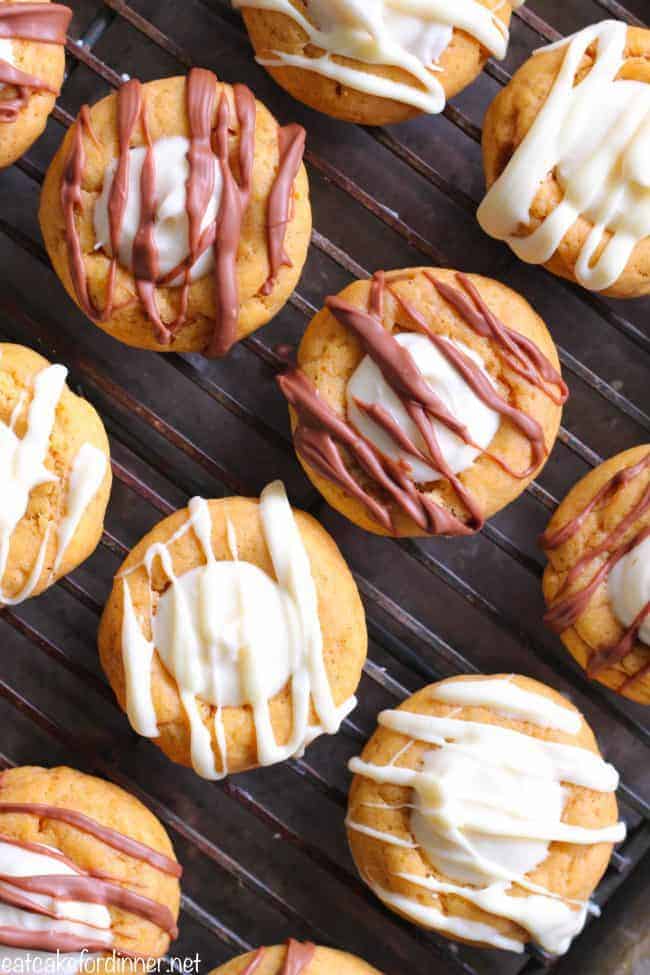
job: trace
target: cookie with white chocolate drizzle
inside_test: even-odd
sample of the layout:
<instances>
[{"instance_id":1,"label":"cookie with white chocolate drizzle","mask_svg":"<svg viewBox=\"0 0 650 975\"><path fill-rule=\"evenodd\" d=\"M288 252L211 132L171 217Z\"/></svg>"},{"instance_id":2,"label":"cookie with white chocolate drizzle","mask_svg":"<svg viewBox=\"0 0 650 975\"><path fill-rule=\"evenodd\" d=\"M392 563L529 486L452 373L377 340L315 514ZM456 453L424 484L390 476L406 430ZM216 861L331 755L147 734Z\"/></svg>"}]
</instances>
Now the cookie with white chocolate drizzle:
<instances>
[{"instance_id":1,"label":"cookie with white chocolate drizzle","mask_svg":"<svg viewBox=\"0 0 650 975\"><path fill-rule=\"evenodd\" d=\"M302 753L309 743L323 733L333 734L357 703L354 697L365 658L367 641L363 608L353 579L332 539L313 518L290 508L282 482L274 482L263 491L259 502L237 497L212 502L194 497L186 508L162 522L135 547L118 573L100 625L99 644L102 665L135 731L156 741L169 758L189 766L206 779L218 779L250 767L271 765Z\"/></svg>"},{"instance_id":2,"label":"cookie with white chocolate drizzle","mask_svg":"<svg viewBox=\"0 0 650 975\"><path fill-rule=\"evenodd\" d=\"M567 391L559 372L557 354L545 325L522 298L494 280L442 270L425 268L376 274L371 282L356 282L335 298L312 321L300 346L297 366L290 365L277 381L290 406L296 451L311 480L333 506L362 527L381 534L404 535L433 534L466 535L478 531L489 516L517 497L545 462L554 441Z\"/></svg>"},{"instance_id":3,"label":"cookie with white chocolate drizzle","mask_svg":"<svg viewBox=\"0 0 650 975\"><path fill-rule=\"evenodd\" d=\"M543 264L556 274L613 297L637 297L650 292L650 179L648 175L650 152L650 31L608 19L535 53L491 104L484 126L483 147L488 192L477 214L484 231L508 244L517 256L528 263Z\"/></svg>"},{"instance_id":4,"label":"cookie with white chocolate drizzle","mask_svg":"<svg viewBox=\"0 0 650 975\"><path fill-rule=\"evenodd\" d=\"M438 113L445 108L446 99L458 93L478 76L489 57L504 59L509 41L508 27L512 11L522 0L329 0L233 0L233 6L241 10L259 63L266 67L275 80L295 97L314 108L341 119L375 126L398 122L423 112Z\"/></svg>"},{"instance_id":5,"label":"cookie with white chocolate drizzle","mask_svg":"<svg viewBox=\"0 0 650 975\"><path fill-rule=\"evenodd\" d=\"M558 693L532 679L513 675L450 678L419 691L397 709L379 714L379 727L360 756L349 763L354 774L346 823L352 852L362 877L384 904L409 920L456 940L518 952L531 940L550 954L563 954L585 923L591 895L608 864L613 844L625 838L625 825L617 820L617 772L601 758L594 737L580 713Z\"/></svg>"},{"instance_id":6,"label":"cookie with white chocolate drizzle","mask_svg":"<svg viewBox=\"0 0 650 975\"><path fill-rule=\"evenodd\" d=\"M650 704L650 445L643 445L624 452L601 464L574 487L560 504L540 542L550 559L542 581L548 608L545 619L589 675L624 695L645 704Z\"/></svg>"},{"instance_id":7,"label":"cookie with white chocolate drizzle","mask_svg":"<svg viewBox=\"0 0 650 975\"><path fill-rule=\"evenodd\" d=\"M0 168L10 165L22 155L42 132L58 95L63 78L65 64L64 49L66 33L72 14L70 7L57 3L28 1L26 2L4 1L0 3Z\"/></svg>"},{"instance_id":8,"label":"cookie with white chocolate drizzle","mask_svg":"<svg viewBox=\"0 0 650 975\"><path fill-rule=\"evenodd\" d=\"M213 971L210 975L334 975L382 975L378 971L359 958L344 952L290 939L285 946L264 947L233 959Z\"/></svg>"},{"instance_id":9,"label":"cookie with white chocolate drizzle","mask_svg":"<svg viewBox=\"0 0 650 975\"><path fill-rule=\"evenodd\" d=\"M240 339L271 319L289 297L302 270L310 237L311 221L307 179L302 162L305 133L297 124L281 127L245 85L222 85L211 71L193 68L187 78L174 78L142 84L134 79L91 108L84 106L48 171L41 200L40 217L46 246L56 270L71 296L90 319L122 342L142 348L202 352L208 356L222 356Z\"/></svg>"},{"instance_id":10,"label":"cookie with white chocolate drizzle","mask_svg":"<svg viewBox=\"0 0 650 975\"><path fill-rule=\"evenodd\" d=\"M96 971L103 971L101 957L116 955L137 958L157 958L164 954L176 935L180 896L179 881L182 872L165 831L153 815L133 797L111 784L68 768L51 769L24 767L1 772L0 780L0 962L17 964L35 956L45 969L62 974L76 972L83 957L95 956Z\"/></svg>"},{"instance_id":11,"label":"cookie with white chocolate drizzle","mask_svg":"<svg viewBox=\"0 0 650 975\"><path fill-rule=\"evenodd\" d=\"M50 363L32 350L14 344L0 344L0 466L3 473L0 482L0 605L14 605L42 592L55 581L73 570L92 553L100 539L111 483L108 440L101 420L91 405L71 392L66 383L67 370L64 366Z\"/></svg>"}]
</instances>

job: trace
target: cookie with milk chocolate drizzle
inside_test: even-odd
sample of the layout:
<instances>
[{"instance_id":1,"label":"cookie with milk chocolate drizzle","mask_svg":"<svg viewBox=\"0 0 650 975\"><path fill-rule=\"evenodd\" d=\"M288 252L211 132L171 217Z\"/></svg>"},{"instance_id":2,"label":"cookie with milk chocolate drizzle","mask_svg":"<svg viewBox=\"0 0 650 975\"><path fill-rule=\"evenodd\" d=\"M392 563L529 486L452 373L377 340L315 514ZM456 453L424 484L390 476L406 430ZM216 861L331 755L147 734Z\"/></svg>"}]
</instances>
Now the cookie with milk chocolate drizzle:
<instances>
[{"instance_id":1,"label":"cookie with milk chocolate drizzle","mask_svg":"<svg viewBox=\"0 0 650 975\"><path fill-rule=\"evenodd\" d=\"M211 975L311 975L312 971L337 973L335 975L381 975L358 957L337 950L289 939L285 946L262 947L253 952L231 960L211 973Z\"/></svg>"},{"instance_id":2,"label":"cookie with milk chocolate drizzle","mask_svg":"<svg viewBox=\"0 0 650 975\"><path fill-rule=\"evenodd\" d=\"M212 260L213 312L206 343L194 349L212 357L225 355L247 327L240 322L241 303L240 260L245 222L257 223L257 216L248 215L256 177L256 153L261 145L258 130L259 108L251 91L245 85L221 86L212 71L192 68L183 87L188 134L187 149L181 161L187 172L182 212L173 214L173 222L166 210L168 200L160 201L159 180L170 178L156 156L181 138L176 135L153 140L146 84L131 79L116 92L117 158L103 178L111 181L106 198L107 240L97 240L110 260L103 301L93 300L82 236L83 187L89 164L87 152L104 148L91 119L91 110L85 105L80 112L64 162L59 192L69 272L76 300L87 316L110 331L113 317L131 309L135 300L153 332L154 347L169 348L196 318L191 292L199 261ZM299 125L277 127L278 162L268 193L265 216L266 252L254 242L245 241L246 248L263 255L255 258L268 268L255 294L245 296L246 301L257 299L260 324L272 317L281 268L290 268L292 282L283 281L281 291L288 296L301 268L309 234L308 202L301 202L302 241L291 240L291 255L287 246L288 231L296 215L296 179L305 180L302 168L305 132ZM124 270L125 237L130 220L136 221L129 256L136 297L127 288L127 302L117 302L118 270ZM183 258L164 266L157 233L187 234ZM165 320L159 306L158 289L179 293L174 319ZM138 175L134 155L139 151L144 153ZM100 200L95 203L95 235L98 227ZM132 193L139 197L132 213ZM159 230L166 220L172 231ZM260 124L270 125L266 111ZM236 136L238 144L234 153L231 144ZM213 203L214 215L207 218Z\"/></svg>"},{"instance_id":3,"label":"cookie with milk chocolate drizzle","mask_svg":"<svg viewBox=\"0 0 650 975\"><path fill-rule=\"evenodd\" d=\"M640 447L614 458L590 474L561 505L558 514L539 541L551 560L545 574L544 587L548 605L545 621L559 635L585 668L589 676L602 680L623 694L644 701L648 698L644 680L650 673L650 581L646 569L650 547L650 447ZM598 485L592 496L585 502L585 489L592 480ZM601 614L594 624L590 625L591 611ZM576 505L571 496L579 490L581 496Z\"/></svg>"},{"instance_id":4,"label":"cookie with milk chocolate drizzle","mask_svg":"<svg viewBox=\"0 0 650 975\"><path fill-rule=\"evenodd\" d=\"M1 2L0 7L0 41L10 41L17 40L64 46L66 38L66 33L72 14L71 9L64 5L53 3L11 3ZM0 56L0 85L13 87L17 93L6 98L0 96L0 122L13 122L21 110L26 104L32 92L43 91L58 95L58 88L54 88L46 81L19 68L4 56Z\"/></svg>"},{"instance_id":5,"label":"cookie with milk chocolate drizzle","mask_svg":"<svg viewBox=\"0 0 650 975\"><path fill-rule=\"evenodd\" d=\"M91 868L88 853L73 854L75 834L95 840L122 859L133 860L177 881L183 870L172 857L73 808L48 802L16 801L16 776L24 777L32 773L47 779L38 785L50 798L48 776L80 776L72 770L17 769L0 775L0 958L4 948L74 955L84 952L116 952L121 955L140 955L140 943L125 947L124 942L135 937L130 927L125 932L114 930L110 910L115 909L156 926L168 940L177 937L176 915L167 904L143 893L146 887L129 882L116 871ZM60 849L48 843L23 838L49 831L50 825L60 824L73 831L65 838ZM106 787L97 780L85 776L84 785L92 799L93 787ZM25 827L23 816L38 823L37 828ZM112 793L107 799L119 807L119 795ZM58 791L67 794L64 783ZM25 790L19 788L19 794L24 798Z\"/></svg>"},{"instance_id":6,"label":"cookie with milk chocolate drizzle","mask_svg":"<svg viewBox=\"0 0 650 975\"><path fill-rule=\"evenodd\" d=\"M419 529L429 534L466 535L482 529L485 517L482 505L450 465L440 444L444 430L450 432L463 444L488 458L514 480L525 482L544 462L548 453L544 429L536 418L515 405L500 392L472 351L433 329L418 308L397 289L401 275L392 275L388 284L382 271L373 277L367 310L339 298L329 298L325 304L339 323L357 339L364 353L373 361L390 390L398 397L420 444L381 402L369 403L353 396L354 404L409 458L418 459L451 485L466 514L461 516L417 487L406 459L389 456L348 417L337 414L301 368L289 367L277 380L296 417L294 437L297 452L312 469L362 503L372 517L387 532L394 533L393 504L410 518ZM411 354L384 323L384 299L387 291L416 333L424 336L451 370L498 421L505 419L529 442L530 462L522 471L514 468L502 457L487 449L489 443L476 444L462 416L456 414L426 379ZM540 392L559 408L569 395L559 373L545 355L529 338L499 322L468 275L457 274L454 287L432 270L421 274L428 284L476 335L489 341L502 365ZM344 450L374 487L370 491L349 469L340 448Z\"/></svg>"}]
</instances>

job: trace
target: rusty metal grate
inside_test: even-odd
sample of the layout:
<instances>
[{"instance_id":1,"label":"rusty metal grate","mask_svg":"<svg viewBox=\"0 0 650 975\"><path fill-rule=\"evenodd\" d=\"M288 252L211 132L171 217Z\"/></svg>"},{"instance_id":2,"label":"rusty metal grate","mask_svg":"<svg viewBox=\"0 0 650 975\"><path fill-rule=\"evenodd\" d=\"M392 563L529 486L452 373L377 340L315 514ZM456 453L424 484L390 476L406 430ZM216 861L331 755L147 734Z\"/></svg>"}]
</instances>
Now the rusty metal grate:
<instances>
[{"instance_id":1,"label":"rusty metal grate","mask_svg":"<svg viewBox=\"0 0 650 975\"><path fill-rule=\"evenodd\" d=\"M384 910L357 877L345 847L342 821L348 783L344 765L373 729L376 712L429 681L457 672L518 670L547 681L571 696L591 720L606 755L623 772L619 800L629 831L596 895L600 906L648 866L650 851L649 727L645 710L587 682L558 643L541 627L541 557L533 541L568 486L604 457L649 438L650 425L648 301L611 303L525 266L481 233L472 216L481 194L480 121L488 102L535 46L609 15L639 25L648 0L627 0L634 13L613 0L533 0L515 15L509 59L501 65L490 63L483 77L437 119L423 118L395 129L368 130L334 123L291 101L254 65L240 19L225 0L70 0L75 12L68 50L68 75L45 135L18 164L0 175L1 338L31 345L70 367L71 381L99 408L110 433L115 484L102 544L89 562L38 599L0 613L0 635L6 643L0 675L1 765L65 762L104 775L140 796L166 824L186 869L181 936L172 953L202 955L204 971L252 945L277 942L290 934L342 946L365 957L388 975L432 969L443 975L533 975L554 967L539 951L519 957L455 946L408 925ZM276 342L296 342L324 296L377 268L420 264L450 265L497 276L528 296L552 328L572 395L558 445L546 469L520 500L496 518L475 539L388 542L362 534L329 510L304 479L293 456L284 407L272 384ZM94 101L120 82L122 71L147 79L182 72L195 62L211 68L227 81L246 81L280 118L306 124L316 231L305 273L292 301L271 325L239 345L225 362L125 350L88 324L67 299L51 271L40 241L36 218L38 190L48 163L83 101ZM95 646L97 620L119 562L144 532L191 495L256 494L270 478L284 477L294 502L316 513L338 540L356 575L367 610L371 645L360 694L361 704L336 738L314 744L303 759L212 786L168 762L156 749L129 731L99 670ZM603 940L611 930L607 914L589 925Z\"/></svg>"}]
</instances>

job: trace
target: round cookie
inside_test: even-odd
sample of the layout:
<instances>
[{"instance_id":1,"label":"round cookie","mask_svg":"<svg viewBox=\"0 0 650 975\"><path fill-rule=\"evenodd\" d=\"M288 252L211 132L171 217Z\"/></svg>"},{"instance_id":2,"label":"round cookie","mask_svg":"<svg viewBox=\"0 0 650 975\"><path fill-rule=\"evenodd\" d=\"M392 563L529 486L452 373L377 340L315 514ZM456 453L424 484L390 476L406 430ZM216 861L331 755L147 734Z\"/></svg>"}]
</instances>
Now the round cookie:
<instances>
[{"instance_id":1,"label":"round cookie","mask_svg":"<svg viewBox=\"0 0 650 975\"><path fill-rule=\"evenodd\" d=\"M360 757L349 762L355 776L350 790L347 826L352 855L364 880L388 907L407 919L458 941L519 952L531 940L551 954L563 954L586 921L588 900L608 865L613 843L624 839L625 825L617 822L617 772L601 759L594 736L579 712L557 692L531 679L514 675L456 677L436 683L416 693L396 710L379 714L379 726Z\"/></svg>"},{"instance_id":2,"label":"round cookie","mask_svg":"<svg viewBox=\"0 0 650 975\"><path fill-rule=\"evenodd\" d=\"M271 765L298 754L321 733L335 733L356 702L355 696L366 654L367 640L364 611L354 580L331 537L313 518L290 507L281 481L265 488L259 501L241 498L206 501L199 498L160 523L132 551L119 571L103 614L99 634L100 659L111 685L136 731L155 740L167 756L211 780L262 765Z\"/></svg>"},{"instance_id":3,"label":"round cookie","mask_svg":"<svg viewBox=\"0 0 650 975\"><path fill-rule=\"evenodd\" d=\"M442 112L446 101L476 80L489 57L505 58L512 4L495 0L475 0L465 5L463 26L454 0L435 13L400 11L397 4L374 3L370 11L355 0L234 0L234 6L240 8L258 60L287 92L309 106L338 119L368 125L385 125L404 121L423 112Z\"/></svg>"},{"instance_id":4,"label":"round cookie","mask_svg":"<svg viewBox=\"0 0 650 975\"><path fill-rule=\"evenodd\" d=\"M209 70L194 69L187 75L142 84L133 79L89 109L85 105L48 169L40 203L40 222L49 256L68 293L91 320L121 342L144 349L204 352L208 356L223 356L234 343L269 321L283 306L295 287L305 261L311 233L311 213L306 172L302 163L305 134L300 125L281 126L245 86L221 84Z\"/></svg>"},{"instance_id":5,"label":"round cookie","mask_svg":"<svg viewBox=\"0 0 650 975\"><path fill-rule=\"evenodd\" d=\"M42 133L53 108L64 77L66 32L73 12L68 7L45 0L44 4L36 0L1 0L0 5L0 168L7 167L20 158ZM26 9L28 4L37 4L33 12Z\"/></svg>"},{"instance_id":6,"label":"round cookie","mask_svg":"<svg viewBox=\"0 0 650 975\"><path fill-rule=\"evenodd\" d=\"M55 581L72 571L94 552L100 539L111 486L108 438L98 414L87 401L71 392L66 383L67 370L61 365L52 365L36 352L19 345L0 343L0 465L4 473L0 487L0 604L11 605L42 592Z\"/></svg>"},{"instance_id":7,"label":"round cookie","mask_svg":"<svg viewBox=\"0 0 650 975\"><path fill-rule=\"evenodd\" d=\"M341 951L310 944L302 944L290 939L287 946L278 946L262 948L233 959L213 971L210 975L254 975L293 975L371 975L381 975L378 971L357 957Z\"/></svg>"},{"instance_id":8,"label":"round cookie","mask_svg":"<svg viewBox=\"0 0 650 975\"><path fill-rule=\"evenodd\" d=\"M549 558L543 579L543 589L548 608L545 619L587 674L627 697L644 704L650 703L650 544L650 445L642 445L623 452L601 464L575 485L559 506L540 541Z\"/></svg>"},{"instance_id":9,"label":"round cookie","mask_svg":"<svg viewBox=\"0 0 650 975\"><path fill-rule=\"evenodd\" d=\"M290 366L278 381L289 403L297 454L309 478L332 506L362 528L380 534L399 536L468 534L480 529L485 520L516 498L544 464L555 440L567 391L559 373L557 353L545 324L522 297L495 280L443 269L421 268L376 274L372 281L355 281L313 318L300 345L297 367Z\"/></svg>"},{"instance_id":10,"label":"round cookie","mask_svg":"<svg viewBox=\"0 0 650 975\"><path fill-rule=\"evenodd\" d=\"M604 21L531 56L489 106L483 130L483 156L488 193L478 212L478 220L489 235L506 241L522 260L543 265L555 274L612 297L631 298L650 293L650 190L647 179L647 149L642 137L649 125L648 88L650 81L650 30L627 26L619 21Z\"/></svg>"},{"instance_id":11,"label":"round cookie","mask_svg":"<svg viewBox=\"0 0 650 975\"><path fill-rule=\"evenodd\" d=\"M179 878L182 872L166 832L154 815L133 796L110 783L69 768L19 767L0 773L0 856L3 878L0 894L0 958L15 950L14 963L18 962L22 953L38 958L53 971L69 971L75 958L93 960L96 972L120 971L118 954L157 959L165 954L176 931L180 900ZM45 912L33 911L39 895L52 899L57 921Z\"/></svg>"}]
</instances>

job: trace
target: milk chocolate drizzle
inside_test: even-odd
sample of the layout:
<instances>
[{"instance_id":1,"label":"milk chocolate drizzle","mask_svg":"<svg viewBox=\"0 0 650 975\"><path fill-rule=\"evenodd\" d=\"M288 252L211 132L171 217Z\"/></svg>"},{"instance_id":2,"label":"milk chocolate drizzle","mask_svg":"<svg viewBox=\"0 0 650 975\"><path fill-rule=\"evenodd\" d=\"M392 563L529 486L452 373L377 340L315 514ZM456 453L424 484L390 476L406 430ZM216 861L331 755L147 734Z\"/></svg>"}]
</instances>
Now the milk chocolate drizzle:
<instances>
[{"instance_id":1,"label":"milk chocolate drizzle","mask_svg":"<svg viewBox=\"0 0 650 975\"><path fill-rule=\"evenodd\" d=\"M264 957L266 951L264 947L261 947L256 950L253 957L240 975L252 975L259 967Z\"/></svg>"},{"instance_id":2,"label":"milk chocolate drizzle","mask_svg":"<svg viewBox=\"0 0 650 975\"><path fill-rule=\"evenodd\" d=\"M225 355L236 339L239 314L239 298L236 265L243 218L249 202L252 186L252 169L254 158L254 134L255 102L250 90L241 84L234 87L236 111L240 127L240 180L236 180L230 165L229 142L230 107L224 90L220 99L216 137L217 151L221 169L222 183L222 198L216 226L215 269L215 287L216 325L206 352L207 357L216 357Z\"/></svg>"},{"instance_id":3,"label":"milk chocolate drizzle","mask_svg":"<svg viewBox=\"0 0 650 975\"><path fill-rule=\"evenodd\" d=\"M298 417L294 435L297 452L323 476L357 498L386 530L395 530L389 504L380 503L348 472L338 447L345 447L367 476L422 529L433 534L466 535L481 529L485 519L480 505L447 464L441 452L432 420L437 420L468 444L474 446L465 425L447 409L419 372L407 350L402 347L382 323L385 289L384 273L379 272L372 280L368 311L354 307L339 298L329 298L325 304L341 324L354 333L366 354L373 359L411 417L426 444L426 453L417 447L381 406L357 402L358 407L372 417L402 449L430 464L450 483L469 515L467 523L417 489L404 463L396 463L358 433L348 421L339 415L321 398L315 386L299 368L291 366L278 378L279 386ZM476 333L491 340L507 365L559 405L569 394L558 373L533 343L508 328L493 315L470 280L463 274L456 277L466 294L425 273L434 287ZM503 460L487 452L483 453L515 478L528 478L548 454L540 423L505 400L474 361L449 340L434 333L417 310L391 286L389 291L420 332L426 335L488 407L508 418L531 444L531 465L521 473L513 471Z\"/></svg>"},{"instance_id":4,"label":"milk chocolate drizzle","mask_svg":"<svg viewBox=\"0 0 650 975\"><path fill-rule=\"evenodd\" d=\"M424 272L442 296L480 336L488 338L494 343L497 353L507 366L531 384L542 390L557 405L563 405L568 399L569 391L561 376L535 343L525 336L506 326L492 312L469 277L461 272L456 275L466 294L437 279L429 272Z\"/></svg>"},{"instance_id":5,"label":"milk chocolate drizzle","mask_svg":"<svg viewBox=\"0 0 650 975\"><path fill-rule=\"evenodd\" d=\"M313 959L316 949L312 943L300 943L291 938L287 944L287 953L283 970L281 975L301 975Z\"/></svg>"},{"instance_id":6,"label":"milk chocolate drizzle","mask_svg":"<svg viewBox=\"0 0 650 975\"><path fill-rule=\"evenodd\" d=\"M293 939L289 939L287 943L287 951L283 967L280 975L302 975L314 957L316 950L315 944L309 943L300 943ZM261 963L265 954L265 948L259 948L247 966L243 971L241 975L253 975Z\"/></svg>"},{"instance_id":7,"label":"milk chocolate drizzle","mask_svg":"<svg viewBox=\"0 0 650 975\"><path fill-rule=\"evenodd\" d=\"M61 45L65 43L66 33L72 14L71 9L60 4L40 3L0 3L0 39L20 40ZM56 95L58 91L37 77L24 72L0 58L0 83L17 88L17 95L9 98L0 98L0 122L13 122L33 91L46 91Z\"/></svg>"},{"instance_id":8,"label":"milk chocolate drizzle","mask_svg":"<svg viewBox=\"0 0 650 975\"><path fill-rule=\"evenodd\" d=\"M301 126L293 124L280 129L279 136L280 167L278 176L269 196L267 222L267 231L270 274L262 290L263 295L270 295L275 285L278 272L282 266L293 266L284 248L287 226L291 219L292 187L297 176L304 153L306 132Z\"/></svg>"},{"instance_id":9,"label":"milk chocolate drizzle","mask_svg":"<svg viewBox=\"0 0 650 975\"><path fill-rule=\"evenodd\" d=\"M186 185L186 210L189 227L189 255L182 264L162 276L154 234L157 213L155 163L142 84L134 79L119 88L117 108L119 153L108 205L112 255L104 307L98 309L89 296L87 274L74 214L81 209L85 163L84 133L92 135L88 106L84 106L75 125L71 149L65 165L61 189L61 199L72 282L80 305L89 318L102 323L113 314L118 256L127 197L131 142L139 124L147 148L140 178L141 211L133 248L133 272L137 293L159 344L170 345L178 331L188 323L191 268L208 247L214 247L215 320L205 354L212 357L225 355L237 339L240 304L237 270L237 258L243 221L251 197L255 146L256 103L251 91L241 84L233 87L237 130L233 129L230 103L224 86L217 104L218 82L214 73L196 67L189 72L186 85L186 102L189 124L188 177ZM268 237L270 276L261 290L265 295L272 292L280 266L291 262L283 249L293 196L293 185L303 157L305 133L299 125L279 129L279 168L268 201ZM167 286L181 275L179 311L173 322L164 322L157 307L156 288ZM221 169L222 185L219 211L213 223L201 230L204 213L213 194L215 156ZM233 131L240 133L236 176L231 165L230 141Z\"/></svg>"},{"instance_id":10,"label":"milk chocolate drizzle","mask_svg":"<svg viewBox=\"0 0 650 975\"><path fill-rule=\"evenodd\" d=\"M21 803L0 801L0 814L26 814L60 821L90 835L116 850L141 861L162 872L178 878L182 875L182 867L178 862L151 847L102 824L79 812L62 807L36 803Z\"/></svg>"},{"instance_id":11,"label":"milk chocolate drizzle","mask_svg":"<svg viewBox=\"0 0 650 975\"><path fill-rule=\"evenodd\" d=\"M117 907L152 922L173 937L177 936L177 928L172 914L169 908L122 886L91 875L51 875L28 877L0 876L0 880L27 892L67 900L74 900Z\"/></svg>"},{"instance_id":12,"label":"milk chocolate drizzle","mask_svg":"<svg viewBox=\"0 0 650 975\"><path fill-rule=\"evenodd\" d=\"M571 567L544 618L546 623L554 632L561 633L574 625L587 608L593 596L617 563L634 548L650 536L650 526L639 531L627 542L622 541L628 531L650 508L650 483L640 498L629 511L605 536L599 543L591 548ZM650 452L638 462L619 471L602 486L590 501L571 519L557 531L544 533L539 540L545 550L557 549L576 536L591 514L614 500L620 490L640 476L650 465ZM650 601L648 601L617 643L602 649L594 649L587 665L587 673L592 677L621 661L634 649L640 628L650 613ZM585 569L604 554L608 556L584 585L570 591ZM650 670L650 662L645 666L625 679L618 690L626 689Z\"/></svg>"},{"instance_id":13,"label":"milk chocolate drizzle","mask_svg":"<svg viewBox=\"0 0 650 975\"><path fill-rule=\"evenodd\" d=\"M0 833L0 841L33 851L64 862L75 870L75 874L53 874L25 877L0 875L0 901L55 918L56 914L31 898L30 894L116 907L153 923L174 938L178 933L173 914L167 906L129 889L102 874L84 872L72 861L59 852L44 845L15 839ZM141 861L171 876L179 877L183 870L177 862L156 850L74 810L48 804L8 802L0 802L0 814L22 814L60 821L90 835L116 850ZM106 940L89 941L85 938L54 931L36 931L15 927L0 927L0 944L37 950L55 951L106 950Z\"/></svg>"}]
</instances>

